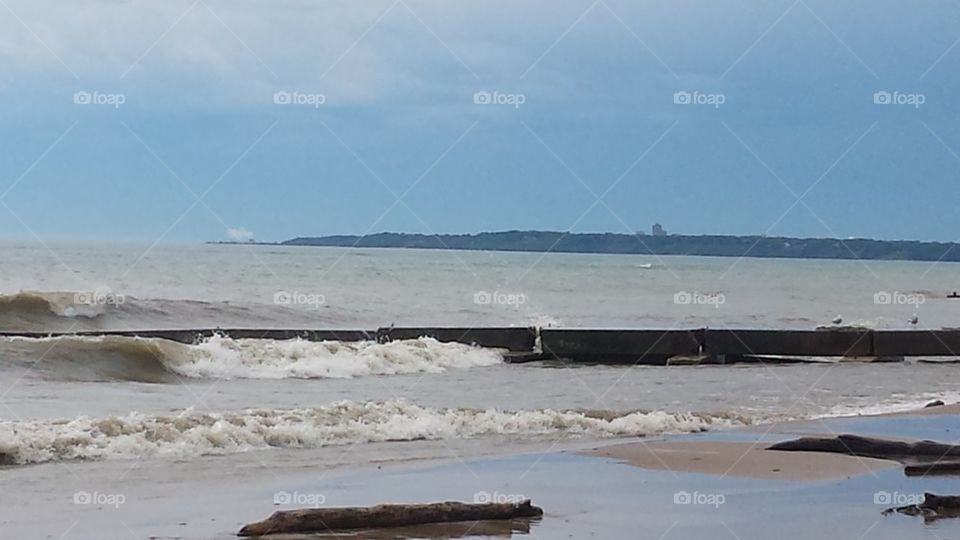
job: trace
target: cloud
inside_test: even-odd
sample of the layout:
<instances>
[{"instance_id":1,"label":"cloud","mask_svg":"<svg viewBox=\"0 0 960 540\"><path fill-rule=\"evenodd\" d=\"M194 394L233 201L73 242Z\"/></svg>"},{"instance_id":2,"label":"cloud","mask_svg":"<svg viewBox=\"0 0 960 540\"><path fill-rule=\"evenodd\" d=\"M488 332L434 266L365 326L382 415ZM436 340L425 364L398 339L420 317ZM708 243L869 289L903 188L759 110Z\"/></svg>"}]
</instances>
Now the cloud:
<instances>
[{"instance_id":1,"label":"cloud","mask_svg":"<svg viewBox=\"0 0 960 540\"><path fill-rule=\"evenodd\" d=\"M293 0L275 3L175 0L144 5L116 0L80 0L68 10L56 11L35 0L7 0L17 17L0 17L0 82L27 96L52 92L59 100L84 87L128 94L131 101L149 108L186 107L272 106L272 93L281 90L326 94L329 107L360 105L434 105L445 102L468 105L479 84L516 86L519 78L590 4L561 6L538 0L522 7L503 1L479 7L433 0L397 4L389 0L359 3L339 0L320 3ZM580 22L578 29L621 27L609 16ZM584 49L603 52L609 31L587 34L596 41ZM550 74L549 62L570 53L558 52L540 65L539 76ZM614 37L632 47L637 44L629 33L621 29ZM541 14L548 9L558 20L545 25ZM92 27L103 30L97 40L90 37ZM576 33L567 40L584 39Z\"/></svg>"},{"instance_id":2,"label":"cloud","mask_svg":"<svg viewBox=\"0 0 960 540\"><path fill-rule=\"evenodd\" d=\"M228 228L226 231L227 235L232 241L243 242L248 242L253 240L254 236L252 232L242 227L238 227L236 228Z\"/></svg>"}]
</instances>

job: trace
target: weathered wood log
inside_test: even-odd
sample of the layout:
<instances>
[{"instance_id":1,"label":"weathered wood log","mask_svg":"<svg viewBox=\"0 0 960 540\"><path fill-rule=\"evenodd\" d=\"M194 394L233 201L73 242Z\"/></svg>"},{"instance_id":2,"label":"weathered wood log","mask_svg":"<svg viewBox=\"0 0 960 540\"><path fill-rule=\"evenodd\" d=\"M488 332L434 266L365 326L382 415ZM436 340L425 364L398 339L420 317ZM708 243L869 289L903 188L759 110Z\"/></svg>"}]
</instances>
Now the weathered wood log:
<instances>
[{"instance_id":1,"label":"weathered wood log","mask_svg":"<svg viewBox=\"0 0 960 540\"><path fill-rule=\"evenodd\" d=\"M458 502L445 502L426 504L387 504L370 507L314 508L275 512L265 520L246 525L240 529L237 536L257 536L270 534L326 532L347 530L388 528L435 523L470 521L502 520L543 516L542 509L532 505L530 499L519 503L496 503L470 504Z\"/></svg>"},{"instance_id":2,"label":"weathered wood log","mask_svg":"<svg viewBox=\"0 0 960 540\"><path fill-rule=\"evenodd\" d=\"M509 520L498 520L463 522L437 523L382 529L365 529L361 531L348 531L331 533L282 535L269 535L265 538L273 538L289 540L355 540L395 540L413 538L442 540L489 538L508 539L517 536L530 535L532 524L530 519L513 519Z\"/></svg>"},{"instance_id":3,"label":"weathered wood log","mask_svg":"<svg viewBox=\"0 0 960 540\"><path fill-rule=\"evenodd\" d=\"M801 451L839 453L855 456L893 460L908 464L927 464L943 460L956 461L960 458L960 446L939 443L927 440L912 442L887 440L845 434L830 438L807 437L778 443L769 446L767 450L790 451Z\"/></svg>"},{"instance_id":4,"label":"weathered wood log","mask_svg":"<svg viewBox=\"0 0 960 540\"><path fill-rule=\"evenodd\" d=\"M910 515L916 515L923 516L926 521L931 521L936 519L960 517L960 496L943 496L930 493L925 493L923 502L917 504L886 509L882 513L885 515L895 512Z\"/></svg>"},{"instance_id":5,"label":"weathered wood log","mask_svg":"<svg viewBox=\"0 0 960 540\"><path fill-rule=\"evenodd\" d=\"M960 461L951 458L951 461L938 461L933 463L915 464L905 466L904 471L906 476L950 475L960 475Z\"/></svg>"}]
</instances>

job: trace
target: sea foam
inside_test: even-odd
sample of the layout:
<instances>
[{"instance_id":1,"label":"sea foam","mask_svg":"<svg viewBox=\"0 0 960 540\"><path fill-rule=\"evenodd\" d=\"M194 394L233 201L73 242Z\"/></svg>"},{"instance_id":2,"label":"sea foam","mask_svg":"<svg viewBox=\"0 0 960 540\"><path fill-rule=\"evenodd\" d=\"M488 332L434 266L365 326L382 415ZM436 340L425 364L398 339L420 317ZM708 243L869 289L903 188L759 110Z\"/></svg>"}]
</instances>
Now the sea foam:
<instances>
[{"instance_id":1,"label":"sea foam","mask_svg":"<svg viewBox=\"0 0 960 540\"><path fill-rule=\"evenodd\" d=\"M124 380L142 382L175 382L180 377L225 379L348 378L364 376L443 372L447 370L489 366L502 363L501 351L456 343L442 343L430 337L382 343L372 341L354 342L292 340L242 339L214 336L190 345L160 339L110 336L64 336L49 338L0 338L0 346L16 347L26 363L43 361L37 366L53 379L76 380Z\"/></svg>"},{"instance_id":2,"label":"sea foam","mask_svg":"<svg viewBox=\"0 0 960 540\"><path fill-rule=\"evenodd\" d=\"M255 410L227 413L200 413L188 410L176 415L161 416L132 413L127 415L96 418L82 416L70 420L0 421L0 462L11 464L38 463L57 460L175 457L226 454L269 448L306 448L391 441L463 439L496 436L604 437L657 435L667 433L697 432L713 428L726 428L744 424L746 420L730 415L629 411L540 410L510 411L495 409L429 408L401 401L340 401L324 407L304 409Z\"/></svg>"}]
</instances>

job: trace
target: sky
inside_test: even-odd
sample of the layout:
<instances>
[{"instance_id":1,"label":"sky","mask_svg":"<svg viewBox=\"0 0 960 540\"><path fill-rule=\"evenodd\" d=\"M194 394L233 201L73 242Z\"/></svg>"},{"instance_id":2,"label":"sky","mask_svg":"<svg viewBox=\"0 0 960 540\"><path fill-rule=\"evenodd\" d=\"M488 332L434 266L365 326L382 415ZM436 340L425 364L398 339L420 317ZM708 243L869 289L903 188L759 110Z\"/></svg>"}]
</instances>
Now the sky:
<instances>
[{"instance_id":1,"label":"sky","mask_svg":"<svg viewBox=\"0 0 960 540\"><path fill-rule=\"evenodd\" d=\"M0 230L0 240L186 242L231 239L277 241L299 236L380 232L455 233L523 229L622 233L648 229L658 221L671 233L851 237L956 241L960 227L960 69L960 11L954 1L684 1L604 0L463 2L408 0L343 1L107 0L5 0L0 7Z\"/></svg>"}]
</instances>

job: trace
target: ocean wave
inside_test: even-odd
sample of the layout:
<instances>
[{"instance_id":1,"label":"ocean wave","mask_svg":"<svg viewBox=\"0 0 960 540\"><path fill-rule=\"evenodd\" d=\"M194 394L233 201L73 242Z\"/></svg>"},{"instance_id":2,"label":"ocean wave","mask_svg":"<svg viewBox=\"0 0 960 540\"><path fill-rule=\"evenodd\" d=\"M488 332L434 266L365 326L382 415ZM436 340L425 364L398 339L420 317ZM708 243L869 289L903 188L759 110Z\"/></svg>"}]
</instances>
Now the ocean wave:
<instances>
[{"instance_id":1,"label":"ocean wave","mask_svg":"<svg viewBox=\"0 0 960 540\"><path fill-rule=\"evenodd\" d=\"M155 383L174 382L180 377L222 379L349 378L373 375L392 375L418 373L439 373L447 370L489 366L503 363L500 351L455 343L443 343L427 338L381 343L370 341L357 342L241 339L213 336L191 346L161 339L108 336L61 336L48 338L26 338L12 337L0 339L0 350L8 358L16 358L46 380L107 381L116 380Z\"/></svg>"},{"instance_id":2,"label":"ocean wave","mask_svg":"<svg viewBox=\"0 0 960 540\"><path fill-rule=\"evenodd\" d=\"M915 412L922 409L931 402L938 400L947 403L960 403L960 392L953 391L945 392L928 392L917 394L896 393L878 403L874 402L861 401L857 403L848 403L835 406L826 412L813 417L815 418L828 418L858 416L868 416L909 412Z\"/></svg>"},{"instance_id":3,"label":"ocean wave","mask_svg":"<svg viewBox=\"0 0 960 540\"><path fill-rule=\"evenodd\" d=\"M166 298L141 298L114 292L105 288L92 291L23 291L12 294L0 294L0 330L23 332L61 332L107 330L150 329L188 326L201 327L233 326L238 327L261 327L319 325L333 326L351 323L353 311L326 305L323 310L310 310L272 303L244 303Z\"/></svg>"},{"instance_id":4,"label":"ocean wave","mask_svg":"<svg viewBox=\"0 0 960 540\"><path fill-rule=\"evenodd\" d=\"M141 321L163 321L183 314L169 312L165 309L171 302L159 302L143 301L102 288L91 291L23 291L13 294L0 294L0 328L6 331L31 332L62 332L106 329L110 328L127 329ZM191 305L194 301L182 301L175 304Z\"/></svg>"},{"instance_id":5,"label":"ocean wave","mask_svg":"<svg viewBox=\"0 0 960 540\"><path fill-rule=\"evenodd\" d=\"M79 293L69 292L38 292L24 291L10 295L0 295L0 322L3 328L14 329L28 329L35 326L47 325L54 321L68 319L94 319L103 316L110 306L107 302L96 303L92 301L88 301L87 297Z\"/></svg>"},{"instance_id":6,"label":"ocean wave","mask_svg":"<svg viewBox=\"0 0 960 540\"><path fill-rule=\"evenodd\" d=\"M70 420L0 421L0 464L24 464L63 460L127 459L149 457L186 457L227 454L267 448L308 448L393 441L465 439L498 436L551 436L584 437L648 436L672 433L697 432L715 428L726 428L746 424L747 420L733 415L690 413L559 410L504 411L497 409L440 409L423 407L402 401L374 402L341 401L328 406L310 409L250 410L235 413L203 414L188 410L176 415L154 416L136 413L100 418L80 417Z\"/></svg>"},{"instance_id":7,"label":"ocean wave","mask_svg":"<svg viewBox=\"0 0 960 540\"><path fill-rule=\"evenodd\" d=\"M456 343L442 343L429 337L385 343L369 342L340 342L336 341L314 342L298 339L284 341L266 340L239 340L218 336L214 336L197 345L190 347L190 356L180 356L166 364L170 369L183 376L205 378L258 378L269 379L292 378L349 378L367 375L388 375L418 373L439 373L451 369L489 366L502 363L501 353L493 349L487 349Z\"/></svg>"},{"instance_id":8,"label":"ocean wave","mask_svg":"<svg viewBox=\"0 0 960 540\"><path fill-rule=\"evenodd\" d=\"M5 315L30 314L50 315L69 318L76 317L94 318L103 315L106 307L111 304L111 299L119 298L106 293L49 292L29 291L23 291L12 295L0 295L0 313ZM118 302L112 299L114 306ZM97 302L98 298L103 301Z\"/></svg>"}]
</instances>

